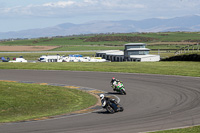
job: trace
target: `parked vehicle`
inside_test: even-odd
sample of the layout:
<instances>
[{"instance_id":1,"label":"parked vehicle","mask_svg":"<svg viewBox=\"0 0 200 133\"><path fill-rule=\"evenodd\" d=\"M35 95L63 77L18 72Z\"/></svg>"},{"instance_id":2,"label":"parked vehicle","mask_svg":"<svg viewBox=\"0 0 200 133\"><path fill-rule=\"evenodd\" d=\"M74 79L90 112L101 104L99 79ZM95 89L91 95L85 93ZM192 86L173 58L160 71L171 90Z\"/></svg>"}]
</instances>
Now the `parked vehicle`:
<instances>
[{"instance_id":1,"label":"parked vehicle","mask_svg":"<svg viewBox=\"0 0 200 133\"><path fill-rule=\"evenodd\" d=\"M23 58L15 58L15 60L8 61L10 62L14 62L12 63L17 62L26 62L28 61Z\"/></svg>"},{"instance_id":2,"label":"parked vehicle","mask_svg":"<svg viewBox=\"0 0 200 133\"><path fill-rule=\"evenodd\" d=\"M38 60L38 61L43 62L63 62L63 61L65 57L66 56L54 55L42 55Z\"/></svg>"},{"instance_id":3,"label":"parked vehicle","mask_svg":"<svg viewBox=\"0 0 200 133\"><path fill-rule=\"evenodd\" d=\"M17 62L29 62L23 58L23 56L18 57L20 58L13 58L13 60L8 61L10 62L14 62L12 63Z\"/></svg>"},{"instance_id":4,"label":"parked vehicle","mask_svg":"<svg viewBox=\"0 0 200 133\"><path fill-rule=\"evenodd\" d=\"M44 55L39 58L38 57L38 61L43 62L104 62L108 61L99 57L98 58L94 57L84 57L81 55L73 55L65 56L61 56L58 54L56 55Z\"/></svg>"},{"instance_id":5,"label":"parked vehicle","mask_svg":"<svg viewBox=\"0 0 200 133\"><path fill-rule=\"evenodd\" d=\"M2 62L9 62L10 58L8 57L6 60L5 57L1 57L0 60L2 60Z\"/></svg>"}]
</instances>

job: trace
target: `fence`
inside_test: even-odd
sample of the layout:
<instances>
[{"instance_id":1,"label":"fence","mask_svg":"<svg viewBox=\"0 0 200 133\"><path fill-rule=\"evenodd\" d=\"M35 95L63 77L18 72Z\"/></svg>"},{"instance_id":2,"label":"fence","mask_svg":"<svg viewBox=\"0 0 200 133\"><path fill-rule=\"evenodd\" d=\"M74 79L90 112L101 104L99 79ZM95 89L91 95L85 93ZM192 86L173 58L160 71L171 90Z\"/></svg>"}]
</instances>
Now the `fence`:
<instances>
[{"instance_id":1,"label":"fence","mask_svg":"<svg viewBox=\"0 0 200 133\"><path fill-rule=\"evenodd\" d=\"M190 53L199 52L199 43L191 45L190 45L183 47L175 52L175 56L176 55L184 53Z\"/></svg>"}]
</instances>

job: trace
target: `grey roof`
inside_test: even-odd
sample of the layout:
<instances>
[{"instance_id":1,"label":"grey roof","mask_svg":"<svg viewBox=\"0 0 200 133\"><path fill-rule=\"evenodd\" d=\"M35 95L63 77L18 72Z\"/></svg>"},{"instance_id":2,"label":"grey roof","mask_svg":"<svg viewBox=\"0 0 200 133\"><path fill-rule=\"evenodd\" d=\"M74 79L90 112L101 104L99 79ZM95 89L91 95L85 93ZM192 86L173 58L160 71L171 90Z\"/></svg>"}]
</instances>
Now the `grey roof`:
<instances>
[{"instance_id":1,"label":"grey roof","mask_svg":"<svg viewBox=\"0 0 200 133\"><path fill-rule=\"evenodd\" d=\"M116 52L112 52L108 53L110 52L106 53L106 55L115 55L124 56L124 52L122 51L118 51Z\"/></svg>"},{"instance_id":2,"label":"grey roof","mask_svg":"<svg viewBox=\"0 0 200 133\"><path fill-rule=\"evenodd\" d=\"M127 49L127 51L141 51L139 50L144 51L150 51L150 49L146 48L129 48L131 49Z\"/></svg>"},{"instance_id":3,"label":"grey roof","mask_svg":"<svg viewBox=\"0 0 200 133\"><path fill-rule=\"evenodd\" d=\"M109 50L105 51L97 52L99 54L114 55L118 55L123 56L124 55L124 51L118 50Z\"/></svg>"},{"instance_id":4,"label":"grey roof","mask_svg":"<svg viewBox=\"0 0 200 133\"><path fill-rule=\"evenodd\" d=\"M124 46L130 46L128 45L134 46L136 45L139 46L137 45L142 46L140 45L144 46L145 45L146 47L146 44L144 43L126 43L128 44L124 44Z\"/></svg>"},{"instance_id":5,"label":"grey roof","mask_svg":"<svg viewBox=\"0 0 200 133\"><path fill-rule=\"evenodd\" d=\"M107 54L108 53L119 52L121 50L108 50L104 51L101 51L96 53L105 54L103 53Z\"/></svg>"}]
</instances>

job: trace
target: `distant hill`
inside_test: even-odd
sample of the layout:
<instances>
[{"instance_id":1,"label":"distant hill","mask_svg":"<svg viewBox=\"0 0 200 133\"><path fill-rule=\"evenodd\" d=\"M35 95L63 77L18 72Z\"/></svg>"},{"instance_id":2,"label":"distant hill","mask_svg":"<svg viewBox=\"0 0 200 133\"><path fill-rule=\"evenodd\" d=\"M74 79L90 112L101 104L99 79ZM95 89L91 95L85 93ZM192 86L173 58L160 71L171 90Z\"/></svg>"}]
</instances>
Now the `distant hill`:
<instances>
[{"instance_id":1,"label":"distant hill","mask_svg":"<svg viewBox=\"0 0 200 133\"><path fill-rule=\"evenodd\" d=\"M61 36L76 35L81 34L110 33L114 32L115 33L120 33L141 32L156 32L177 31L188 31L192 32L196 31L200 31L200 16L195 15L193 16L189 16L179 17L168 19L160 19L156 18L148 19L137 21L132 20L110 21L96 21L80 24L65 23L50 27L38 29L31 29L14 32L0 32L0 39L19 38L35 38L42 37Z\"/></svg>"}]
</instances>

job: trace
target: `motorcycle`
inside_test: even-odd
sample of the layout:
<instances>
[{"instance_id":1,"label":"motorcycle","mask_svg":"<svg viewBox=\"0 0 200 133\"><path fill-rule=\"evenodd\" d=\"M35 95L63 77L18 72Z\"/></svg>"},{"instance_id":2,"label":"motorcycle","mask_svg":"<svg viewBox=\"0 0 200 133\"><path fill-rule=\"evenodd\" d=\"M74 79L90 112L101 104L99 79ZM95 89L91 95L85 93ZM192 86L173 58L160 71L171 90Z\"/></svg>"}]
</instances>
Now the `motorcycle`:
<instances>
[{"instance_id":1,"label":"motorcycle","mask_svg":"<svg viewBox=\"0 0 200 133\"><path fill-rule=\"evenodd\" d=\"M107 104L107 106L105 108L108 112L112 114L116 112L122 112L124 109L119 103L115 102L108 101Z\"/></svg>"},{"instance_id":2,"label":"motorcycle","mask_svg":"<svg viewBox=\"0 0 200 133\"><path fill-rule=\"evenodd\" d=\"M111 83L111 87L112 87L114 91L118 92L123 95L123 94L126 95L126 94L125 88L122 82L120 82L116 85L118 86L113 85L113 83Z\"/></svg>"}]
</instances>

